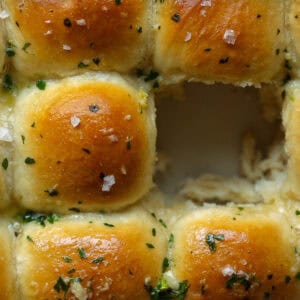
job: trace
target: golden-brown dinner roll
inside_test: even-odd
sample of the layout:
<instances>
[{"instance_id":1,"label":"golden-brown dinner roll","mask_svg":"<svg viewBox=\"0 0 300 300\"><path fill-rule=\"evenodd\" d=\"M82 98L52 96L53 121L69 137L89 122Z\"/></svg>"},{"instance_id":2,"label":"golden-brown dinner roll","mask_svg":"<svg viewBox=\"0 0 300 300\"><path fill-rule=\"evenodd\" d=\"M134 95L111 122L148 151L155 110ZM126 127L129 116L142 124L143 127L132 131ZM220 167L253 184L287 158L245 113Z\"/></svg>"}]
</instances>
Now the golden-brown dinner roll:
<instances>
[{"instance_id":1,"label":"golden-brown dinner roll","mask_svg":"<svg viewBox=\"0 0 300 300\"><path fill-rule=\"evenodd\" d=\"M299 299L300 283L299 263L295 251L296 239L294 230L289 226L286 216L275 209L268 206L256 206L251 207L219 207L202 209L189 213L177 222L173 229L174 239L172 251L172 272L179 281L187 280L189 287L186 299L285 299Z\"/></svg>"},{"instance_id":2,"label":"golden-brown dinner roll","mask_svg":"<svg viewBox=\"0 0 300 300\"><path fill-rule=\"evenodd\" d=\"M17 267L21 292L23 300L44 299L142 299L149 299L148 293L144 286L144 282L156 282L160 276L162 263L166 249L167 241L163 232L163 227L148 213L141 211L136 211L132 213L125 213L113 215L75 215L64 218L52 224L47 223L44 227L34 223L26 225L17 242Z\"/></svg>"},{"instance_id":3,"label":"golden-brown dinner roll","mask_svg":"<svg viewBox=\"0 0 300 300\"><path fill-rule=\"evenodd\" d=\"M120 72L128 72L145 60L149 29L149 17L151 1L137 0L91 0L79 1L75 0L61 1L4 0L4 6L10 14L7 23L8 38L15 46L16 55L12 58L15 68L22 74L29 76L46 76L61 75L72 72L77 74L81 69L106 70L112 70Z\"/></svg>"},{"instance_id":4,"label":"golden-brown dinner roll","mask_svg":"<svg viewBox=\"0 0 300 300\"><path fill-rule=\"evenodd\" d=\"M2 216L0 223L0 249L1 253L0 258L0 271L1 269L0 278L0 299L10 300L15 299L15 300L20 299L16 284L15 263L14 258L15 252L13 246L13 231L8 230L9 224Z\"/></svg>"},{"instance_id":5,"label":"golden-brown dinner roll","mask_svg":"<svg viewBox=\"0 0 300 300\"><path fill-rule=\"evenodd\" d=\"M15 195L22 205L35 210L65 212L69 210L96 211L100 209L110 210L118 209L136 201L148 191L152 184L152 174L155 155L155 141L156 137L155 116L152 96L148 94L143 88L135 86L133 82L112 74L87 74L83 76L69 78L59 81L39 81L36 85L24 90L17 98L15 118L15 138L16 144L14 178Z\"/></svg>"},{"instance_id":6,"label":"golden-brown dinner roll","mask_svg":"<svg viewBox=\"0 0 300 300\"><path fill-rule=\"evenodd\" d=\"M165 0L156 2L156 11L154 23L156 29L155 38L154 61L155 69L168 78L181 77L208 82L218 81L237 84L258 84L262 82L269 82L275 79L282 69L285 45L284 43L285 37L284 16L285 2L280 0L217 0L188 0L182 1Z\"/></svg>"},{"instance_id":7,"label":"golden-brown dinner roll","mask_svg":"<svg viewBox=\"0 0 300 300\"><path fill-rule=\"evenodd\" d=\"M300 200L300 183L299 179L300 173L300 101L300 81L293 81L281 92L285 99L285 102L283 112L283 121L285 128L285 149L287 153L288 157L287 175L287 179L285 180L284 191L283 195L287 196L291 198Z\"/></svg>"}]
</instances>

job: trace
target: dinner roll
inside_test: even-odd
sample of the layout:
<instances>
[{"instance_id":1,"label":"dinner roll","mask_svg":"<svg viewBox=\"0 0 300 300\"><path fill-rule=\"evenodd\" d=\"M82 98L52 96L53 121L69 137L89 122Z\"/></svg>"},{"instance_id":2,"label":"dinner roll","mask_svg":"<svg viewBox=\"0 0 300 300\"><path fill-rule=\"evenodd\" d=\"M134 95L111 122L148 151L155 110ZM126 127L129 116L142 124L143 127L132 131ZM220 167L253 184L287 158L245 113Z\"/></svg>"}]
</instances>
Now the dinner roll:
<instances>
[{"instance_id":1,"label":"dinner roll","mask_svg":"<svg viewBox=\"0 0 300 300\"><path fill-rule=\"evenodd\" d=\"M21 292L24 300L43 299L142 299L149 299L149 295L144 286L144 282L154 282L160 277L163 254L166 250L166 239L161 225L148 213L140 211L133 213L125 213L113 215L75 215L63 218L51 224L47 223L44 227L36 223L28 224L17 242L17 267Z\"/></svg>"},{"instance_id":2,"label":"dinner roll","mask_svg":"<svg viewBox=\"0 0 300 300\"><path fill-rule=\"evenodd\" d=\"M128 72L145 60L149 27L149 17L151 1L137 0L92 0L78 1L74 0L62 1L55 0L51 1L36 1L4 0L4 5L11 16L7 20L8 39L12 41L15 46L16 55L12 58L15 68L22 74L28 76L44 76L63 75L67 73L78 73L81 69L106 70L112 70L120 72Z\"/></svg>"},{"instance_id":3,"label":"dinner roll","mask_svg":"<svg viewBox=\"0 0 300 300\"><path fill-rule=\"evenodd\" d=\"M189 287L186 299L293 299L298 299L300 288L300 281L299 264L296 257L295 250L296 241L294 231L289 225L286 216L267 206L256 206L252 207L219 207L196 210L178 221L173 229L174 241L172 252L172 272L179 281L187 280Z\"/></svg>"},{"instance_id":4,"label":"dinner roll","mask_svg":"<svg viewBox=\"0 0 300 300\"><path fill-rule=\"evenodd\" d=\"M283 190L284 191L283 195L291 198L300 200L300 184L299 180L300 172L300 102L300 81L292 81L286 88L282 90L282 95L285 99L285 103L283 111L283 121L285 128L285 149L287 153L288 157L287 176Z\"/></svg>"},{"instance_id":5,"label":"dinner roll","mask_svg":"<svg viewBox=\"0 0 300 300\"><path fill-rule=\"evenodd\" d=\"M15 300L20 299L19 296L18 290L16 287L16 282L15 265L14 256L15 254L13 246L13 231L8 229L9 223L1 217L0 226L0 249L1 253L0 258L0 267L1 271L0 276L0 299L10 300L15 299Z\"/></svg>"},{"instance_id":6,"label":"dinner roll","mask_svg":"<svg viewBox=\"0 0 300 300\"><path fill-rule=\"evenodd\" d=\"M152 175L155 152L155 141L156 137L155 116L152 97L141 87L137 87L133 82L112 74L87 74L83 76L69 78L59 81L38 81L36 85L22 91L17 98L15 118L15 167L14 171L15 185L15 195L22 205L33 210L62 212L71 211L96 211L100 209L111 210L118 209L136 201L148 191L152 184Z\"/></svg>"},{"instance_id":7,"label":"dinner roll","mask_svg":"<svg viewBox=\"0 0 300 300\"><path fill-rule=\"evenodd\" d=\"M208 82L219 82L239 84L257 84L274 80L282 71L285 34L284 17L285 2L280 0L239 0L190 0L182 1L165 0L163 1L155 1L156 5L155 24L156 31L155 35L154 66L161 74L168 78L181 77Z\"/></svg>"}]
</instances>

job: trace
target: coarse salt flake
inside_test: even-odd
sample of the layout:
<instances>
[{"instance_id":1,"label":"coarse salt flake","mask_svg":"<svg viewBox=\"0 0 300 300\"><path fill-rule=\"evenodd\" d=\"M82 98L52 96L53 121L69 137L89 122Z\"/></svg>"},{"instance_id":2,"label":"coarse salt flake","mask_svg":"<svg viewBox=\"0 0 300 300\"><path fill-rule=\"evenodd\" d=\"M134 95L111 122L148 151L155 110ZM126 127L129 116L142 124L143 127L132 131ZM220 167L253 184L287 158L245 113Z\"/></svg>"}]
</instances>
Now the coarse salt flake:
<instances>
[{"instance_id":1,"label":"coarse salt flake","mask_svg":"<svg viewBox=\"0 0 300 300\"><path fill-rule=\"evenodd\" d=\"M149 276L145 277L144 282L145 285L147 286L151 284L151 278L152 277Z\"/></svg>"},{"instance_id":2,"label":"coarse salt flake","mask_svg":"<svg viewBox=\"0 0 300 300\"><path fill-rule=\"evenodd\" d=\"M185 37L184 41L187 42L191 40L192 36L191 32L187 32Z\"/></svg>"},{"instance_id":3,"label":"coarse salt flake","mask_svg":"<svg viewBox=\"0 0 300 300\"><path fill-rule=\"evenodd\" d=\"M13 141L13 138L11 134L9 129L5 127L0 127L0 141L11 142Z\"/></svg>"},{"instance_id":4,"label":"coarse salt flake","mask_svg":"<svg viewBox=\"0 0 300 300\"><path fill-rule=\"evenodd\" d=\"M51 20L45 20L46 25L47 24L50 24L51 22Z\"/></svg>"},{"instance_id":5,"label":"coarse salt flake","mask_svg":"<svg viewBox=\"0 0 300 300\"><path fill-rule=\"evenodd\" d=\"M2 10L0 13L0 19L5 19L9 17L9 15L7 11L6 10Z\"/></svg>"},{"instance_id":6,"label":"coarse salt flake","mask_svg":"<svg viewBox=\"0 0 300 300\"><path fill-rule=\"evenodd\" d=\"M207 14L205 9L201 9L200 12L201 15L205 17L206 17Z\"/></svg>"},{"instance_id":7,"label":"coarse salt flake","mask_svg":"<svg viewBox=\"0 0 300 300\"><path fill-rule=\"evenodd\" d=\"M71 46L64 44L63 46L63 50L68 51L70 51L72 49Z\"/></svg>"},{"instance_id":8,"label":"coarse salt flake","mask_svg":"<svg viewBox=\"0 0 300 300\"><path fill-rule=\"evenodd\" d=\"M210 0L202 0L200 5L206 7L211 7L212 5L212 1Z\"/></svg>"},{"instance_id":9,"label":"coarse salt flake","mask_svg":"<svg viewBox=\"0 0 300 300\"><path fill-rule=\"evenodd\" d=\"M222 270L222 272L223 276L230 276L236 273L236 271L229 265L225 266Z\"/></svg>"},{"instance_id":10,"label":"coarse salt flake","mask_svg":"<svg viewBox=\"0 0 300 300\"><path fill-rule=\"evenodd\" d=\"M131 120L131 115L129 114L124 116L124 120Z\"/></svg>"},{"instance_id":11,"label":"coarse salt flake","mask_svg":"<svg viewBox=\"0 0 300 300\"><path fill-rule=\"evenodd\" d=\"M114 175L108 175L103 178L103 180L102 191L104 192L108 192L110 191L112 186L116 183Z\"/></svg>"},{"instance_id":12,"label":"coarse salt flake","mask_svg":"<svg viewBox=\"0 0 300 300\"><path fill-rule=\"evenodd\" d=\"M118 137L115 135L109 135L108 137L110 141L114 143L117 142L118 142Z\"/></svg>"},{"instance_id":13,"label":"coarse salt flake","mask_svg":"<svg viewBox=\"0 0 300 300\"><path fill-rule=\"evenodd\" d=\"M80 118L79 118L76 116L72 116L71 119L71 124L74 128L78 126L79 126L80 122Z\"/></svg>"},{"instance_id":14,"label":"coarse salt flake","mask_svg":"<svg viewBox=\"0 0 300 300\"><path fill-rule=\"evenodd\" d=\"M224 34L223 39L227 44L229 44L234 45L236 41L236 36L235 31L231 29L227 29Z\"/></svg>"},{"instance_id":15,"label":"coarse salt flake","mask_svg":"<svg viewBox=\"0 0 300 300\"><path fill-rule=\"evenodd\" d=\"M50 35L54 32L52 30L48 30L48 31L44 33L45 36Z\"/></svg>"},{"instance_id":16,"label":"coarse salt flake","mask_svg":"<svg viewBox=\"0 0 300 300\"><path fill-rule=\"evenodd\" d=\"M78 19L80 20L76 20L77 25L82 26L86 26L86 20L84 19Z\"/></svg>"},{"instance_id":17,"label":"coarse salt flake","mask_svg":"<svg viewBox=\"0 0 300 300\"><path fill-rule=\"evenodd\" d=\"M121 169L121 173L124 175L128 174L127 173L126 167L123 165L122 164L120 171Z\"/></svg>"}]
</instances>

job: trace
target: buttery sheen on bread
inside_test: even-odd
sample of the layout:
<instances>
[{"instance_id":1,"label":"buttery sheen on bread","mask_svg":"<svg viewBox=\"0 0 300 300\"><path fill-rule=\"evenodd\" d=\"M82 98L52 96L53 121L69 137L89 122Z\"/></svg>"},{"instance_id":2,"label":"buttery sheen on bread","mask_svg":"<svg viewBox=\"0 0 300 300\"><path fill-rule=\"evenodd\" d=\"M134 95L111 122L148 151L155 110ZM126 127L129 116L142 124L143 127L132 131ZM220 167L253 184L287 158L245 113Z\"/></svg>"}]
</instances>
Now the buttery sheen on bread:
<instances>
[{"instance_id":1,"label":"buttery sheen on bread","mask_svg":"<svg viewBox=\"0 0 300 300\"><path fill-rule=\"evenodd\" d=\"M15 68L21 73L31 77L68 74L77 73L83 69L103 70L116 71L126 73L138 66L145 60L146 50L148 44L149 20L151 1L137 0L124 0L120 1L110 0L60 1L38 1L4 0L4 6L10 16L6 21L8 38L15 46L16 55L12 58Z\"/></svg>"},{"instance_id":2,"label":"buttery sheen on bread","mask_svg":"<svg viewBox=\"0 0 300 300\"><path fill-rule=\"evenodd\" d=\"M167 245L162 226L148 213L139 210L134 213L124 213L113 215L76 215L61 219L53 224L48 224L44 227L38 224L27 224L17 242L17 263L22 299L26 300L41 299L117 299L149 299L149 295L144 286L145 281L150 282L155 282L159 279L162 264ZM152 234L155 227L155 236Z\"/></svg>"},{"instance_id":3,"label":"buttery sheen on bread","mask_svg":"<svg viewBox=\"0 0 300 300\"><path fill-rule=\"evenodd\" d=\"M188 280L189 288L185 299L293 299L298 299L300 289L299 280L295 277L299 267L298 258L295 252L296 236L285 214L280 213L271 206L261 206L251 207L221 207L202 209L188 214L177 222L173 229L174 239L174 245L172 251L172 272L179 281Z\"/></svg>"},{"instance_id":4,"label":"buttery sheen on bread","mask_svg":"<svg viewBox=\"0 0 300 300\"><path fill-rule=\"evenodd\" d=\"M298 79L300 62L300 0L0 0L0 80L4 90L0 95L0 300L203 300L246 300L253 299L298 300L300 296L300 86ZM244 86L271 83L266 90L276 90L279 99L267 101L266 107L274 104L269 121L276 119L284 101L283 119L286 135L266 153L257 151L254 138L245 138L242 160L243 177L200 176L197 180L191 179L174 198L181 202L172 207L164 206L172 196L156 190L150 192L154 170L156 133L154 95L157 90L164 93L170 83L179 83L183 81L220 82ZM177 121L170 117L170 128ZM285 86L294 75L297 79ZM168 133L178 134L177 127ZM195 123L186 120L182 126ZM214 112L211 117L221 117Z\"/></svg>"},{"instance_id":5,"label":"buttery sheen on bread","mask_svg":"<svg viewBox=\"0 0 300 300\"><path fill-rule=\"evenodd\" d=\"M152 97L143 87L138 88L130 81L113 74L89 74L79 77L67 78L61 81L47 81L45 89L40 89L35 85L25 90L18 96L15 111L15 167L14 171L15 185L15 195L21 205L34 210L63 212L72 211L93 211L103 209L111 210L118 209L134 202L141 198L151 188L155 148L156 130L154 121L155 117Z\"/></svg>"},{"instance_id":6,"label":"buttery sheen on bread","mask_svg":"<svg viewBox=\"0 0 300 300\"><path fill-rule=\"evenodd\" d=\"M220 0L216 1L190 0L182 1L165 0L156 2L154 20L155 28L154 65L156 69L168 78L176 76L208 82L220 81L225 83L246 84L256 84L273 81L283 69L283 51L285 47L285 1L277 0Z\"/></svg>"}]
</instances>

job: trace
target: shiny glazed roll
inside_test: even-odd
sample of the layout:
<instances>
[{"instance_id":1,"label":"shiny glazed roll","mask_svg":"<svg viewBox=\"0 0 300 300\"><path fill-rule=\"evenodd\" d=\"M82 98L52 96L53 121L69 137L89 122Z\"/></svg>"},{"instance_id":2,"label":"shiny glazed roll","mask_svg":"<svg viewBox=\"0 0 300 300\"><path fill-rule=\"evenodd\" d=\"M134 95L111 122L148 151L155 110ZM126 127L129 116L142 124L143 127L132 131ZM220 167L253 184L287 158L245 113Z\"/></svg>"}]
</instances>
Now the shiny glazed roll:
<instances>
[{"instance_id":1,"label":"shiny glazed roll","mask_svg":"<svg viewBox=\"0 0 300 300\"><path fill-rule=\"evenodd\" d=\"M134 83L112 74L87 74L83 76L69 78L59 81L38 81L37 85L24 90L17 98L15 120L15 138L16 144L14 178L15 195L21 205L34 210L63 212L72 211L97 211L101 209L110 210L118 209L138 200L148 191L152 184L153 165L155 156L155 141L156 137L155 116L152 96L140 87L136 87Z\"/></svg>"},{"instance_id":2,"label":"shiny glazed roll","mask_svg":"<svg viewBox=\"0 0 300 300\"><path fill-rule=\"evenodd\" d=\"M44 299L137 299L149 299L149 295L144 286L144 282L156 282L160 276L163 254L166 250L166 240L162 230L163 228L150 214L142 211L136 211L135 214L127 213L112 215L86 215L66 217L51 224L47 223L44 227L34 223L26 225L17 242L17 267L21 292L23 300ZM155 236L152 234L155 227Z\"/></svg>"},{"instance_id":3,"label":"shiny glazed roll","mask_svg":"<svg viewBox=\"0 0 300 300\"><path fill-rule=\"evenodd\" d=\"M14 44L16 54L13 58L14 65L21 74L33 77L40 76L61 75L72 72L77 74L81 69L110 70L121 72L128 72L145 60L149 27L149 13L151 1L137 0L91 0L79 1L75 0L61 1L5 0L4 5L10 16L7 20L8 39Z\"/></svg>"},{"instance_id":4,"label":"shiny glazed roll","mask_svg":"<svg viewBox=\"0 0 300 300\"><path fill-rule=\"evenodd\" d=\"M154 18L155 32L154 66L163 75L169 78L180 77L209 82L215 81L245 85L246 84L258 84L262 82L269 82L277 78L282 71L285 34L284 19L285 1L277 0L239 0L192 0L182 1L165 0L156 2L156 10Z\"/></svg>"},{"instance_id":5,"label":"shiny glazed roll","mask_svg":"<svg viewBox=\"0 0 300 300\"><path fill-rule=\"evenodd\" d=\"M189 213L179 221L173 229L174 241L172 252L172 272L179 281L187 280L189 287L185 299L291 299L299 299L300 284L299 259L295 251L297 243L294 229L290 226L285 215L267 206L254 207L210 208Z\"/></svg>"}]
</instances>

